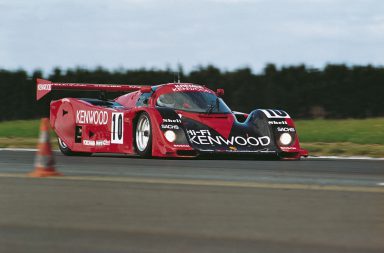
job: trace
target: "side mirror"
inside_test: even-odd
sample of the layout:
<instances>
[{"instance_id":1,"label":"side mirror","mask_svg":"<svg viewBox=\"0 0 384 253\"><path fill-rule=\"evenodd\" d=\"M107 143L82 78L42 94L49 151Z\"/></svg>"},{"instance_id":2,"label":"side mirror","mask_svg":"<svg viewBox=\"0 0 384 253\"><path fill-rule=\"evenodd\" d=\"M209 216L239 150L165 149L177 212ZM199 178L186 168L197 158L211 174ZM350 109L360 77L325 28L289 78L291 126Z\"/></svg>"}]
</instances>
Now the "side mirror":
<instances>
[{"instance_id":1,"label":"side mirror","mask_svg":"<svg viewBox=\"0 0 384 253\"><path fill-rule=\"evenodd\" d=\"M219 98L220 97L224 96L224 89L223 89L220 88L216 90L216 94Z\"/></svg>"},{"instance_id":2,"label":"side mirror","mask_svg":"<svg viewBox=\"0 0 384 253\"><path fill-rule=\"evenodd\" d=\"M150 86L144 86L140 88L141 93L150 93L152 91L152 87Z\"/></svg>"}]
</instances>

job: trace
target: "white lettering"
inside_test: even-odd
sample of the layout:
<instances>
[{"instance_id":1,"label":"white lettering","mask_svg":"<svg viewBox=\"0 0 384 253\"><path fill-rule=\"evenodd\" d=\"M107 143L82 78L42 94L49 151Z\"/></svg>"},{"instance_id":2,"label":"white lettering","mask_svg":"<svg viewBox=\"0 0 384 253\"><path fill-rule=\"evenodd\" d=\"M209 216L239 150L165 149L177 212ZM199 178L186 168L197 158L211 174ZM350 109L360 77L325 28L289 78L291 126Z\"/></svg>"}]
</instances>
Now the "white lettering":
<instances>
[{"instance_id":1,"label":"white lettering","mask_svg":"<svg viewBox=\"0 0 384 253\"><path fill-rule=\"evenodd\" d=\"M262 146L266 146L270 144L270 138L267 136L262 136L264 137L260 137L258 138L260 143ZM266 142L263 142L263 140L266 140Z\"/></svg>"},{"instance_id":2,"label":"white lettering","mask_svg":"<svg viewBox=\"0 0 384 253\"><path fill-rule=\"evenodd\" d=\"M259 144L259 142L256 138L252 137L248 137L247 140L248 143L253 146L258 146Z\"/></svg>"},{"instance_id":3,"label":"white lettering","mask_svg":"<svg viewBox=\"0 0 384 253\"><path fill-rule=\"evenodd\" d=\"M110 141L106 140L97 140L96 142L96 146L109 146L110 145Z\"/></svg>"},{"instance_id":4,"label":"white lettering","mask_svg":"<svg viewBox=\"0 0 384 253\"><path fill-rule=\"evenodd\" d=\"M247 145L247 140L244 138L240 136L236 136L238 137L235 137L235 141L237 144L242 146ZM240 139L241 141L241 142L239 141Z\"/></svg>"},{"instance_id":5,"label":"white lettering","mask_svg":"<svg viewBox=\"0 0 384 253\"><path fill-rule=\"evenodd\" d=\"M218 139L219 136L216 136L216 138L214 138L211 136L206 136L208 137L208 141L209 141L211 145L213 145L213 141L214 142L219 145L221 144L221 141L219 140Z\"/></svg>"},{"instance_id":6,"label":"white lettering","mask_svg":"<svg viewBox=\"0 0 384 253\"><path fill-rule=\"evenodd\" d=\"M233 145L234 141L234 137L232 135L231 140L227 139L228 140L225 139L221 136L219 136L219 139L221 139L221 141L225 143L227 145Z\"/></svg>"},{"instance_id":7,"label":"white lettering","mask_svg":"<svg viewBox=\"0 0 384 253\"><path fill-rule=\"evenodd\" d=\"M172 90L172 91L176 92L185 91L193 91L208 92L212 92L206 88L202 86L191 84L176 84Z\"/></svg>"},{"instance_id":8,"label":"white lettering","mask_svg":"<svg viewBox=\"0 0 384 253\"><path fill-rule=\"evenodd\" d=\"M177 125L168 125L162 124L161 127L161 129L173 129L178 130L179 128L179 126Z\"/></svg>"},{"instance_id":9,"label":"white lettering","mask_svg":"<svg viewBox=\"0 0 384 253\"><path fill-rule=\"evenodd\" d=\"M201 145L206 145L210 144L207 140L207 136L201 135L197 137Z\"/></svg>"},{"instance_id":10,"label":"white lettering","mask_svg":"<svg viewBox=\"0 0 384 253\"><path fill-rule=\"evenodd\" d=\"M290 150L297 150L297 148L293 146L292 148L292 146L286 147L283 146L279 148L283 150L283 151Z\"/></svg>"},{"instance_id":11,"label":"white lettering","mask_svg":"<svg viewBox=\"0 0 384 253\"><path fill-rule=\"evenodd\" d=\"M287 125L287 122L285 121L268 121L269 124L274 125Z\"/></svg>"},{"instance_id":12,"label":"white lettering","mask_svg":"<svg viewBox=\"0 0 384 253\"><path fill-rule=\"evenodd\" d=\"M186 144L174 144L174 147L183 148L190 148L190 146Z\"/></svg>"},{"instance_id":13,"label":"white lettering","mask_svg":"<svg viewBox=\"0 0 384 253\"><path fill-rule=\"evenodd\" d=\"M248 145L253 146L265 146L269 145L271 140L268 136L258 137L259 138L252 137L244 138L246 137L238 136L232 136L228 139L223 138L225 137L219 136L215 136L215 137L203 135L191 135L189 138L191 142L192 143L200 145L222 145L224 144L230 146L237 145L244 146Z\"/></svg>"},{"instance_id":14,"label":"white lettering","mask_svg":"<svg viewBox=\"0 0 384 253\"><path fill-rule=\"evenodd\" d=\"M197 136L192 136L191 138L190 136L190 140L192 143L199 144L200 144L200 143L193 139L197 138L195 137Z\"/></svg>"},{"instance_id":15,"label":"white lettering","mask_svg":"<svg viewBox=\"0 0 384 253\"><path fill-rule=\"evenodd\" d=\"M277 131L282 132L295 132L295 129L293 127L287 128L289 127L279 127L278 126Z\"/></svg>"},{"instance_id":16,"label":"white lettering","mask_svg":"<svg viewBox=\"0 0 384 253\"><path fill-rule=\"evenodd\" d=\"M224 145L231 146L236 145L245 146L249 145L250 146L265 146L269 145L271 141L270 137L266 136L258 137L258 138L250 136L249 137L237 136L232 136L227 139L219 135L215 136L212 136L209 130L186 130L189 137L190 142L194 144L203 145Z\"/></svg>"},{"instance_id":17,"label":"white lettering","mask_svg":"<svg viewBox=\"0 0 384 253\"><path fill-rule=\"evenodd\" d=\"M76 123L83 124L105 125L108 123L108 112L104 111L99 111L81 110L77 110L76 115Z\"/></svg>"},{"instance_id":18,"label":"white lettering","mask_svg":"<svg viewBox=\"0 0 384 253\"><path fill-rule=\"evenodd\" d=\"M262 109L261 111L269 118L290 118L290 117L286 112L282 110L270 109Z\"/></svg>"},{"instance_id":19,"label":"white lettering","mask_svg":"<svg viewBox=\"0 0 384 253\"><path fill-rule=\"evenodd\" d=\"M181 123L181 120L179 119L163 119L163 123Z\"/></svg>"},{"instance_id":20,"label":"white lettering","mask_svg":"<svg viewBox=\"0 0 384 253\"><path fill-rule=\"evenodd\" d=\"M93 140L83 140L83 145L90 146L95 146L95 141Z\"/></svg>"},{"instance_id":21,"label":"white lettering","mask_svg":"<svg viewBox=\"0 0 384 253\"><path fill-rule=\"evenodd\" d=\"M51 89L51 84L38 84L37 88L40 92L41 90L50 91Z\"/></svg>"}]
</instances>

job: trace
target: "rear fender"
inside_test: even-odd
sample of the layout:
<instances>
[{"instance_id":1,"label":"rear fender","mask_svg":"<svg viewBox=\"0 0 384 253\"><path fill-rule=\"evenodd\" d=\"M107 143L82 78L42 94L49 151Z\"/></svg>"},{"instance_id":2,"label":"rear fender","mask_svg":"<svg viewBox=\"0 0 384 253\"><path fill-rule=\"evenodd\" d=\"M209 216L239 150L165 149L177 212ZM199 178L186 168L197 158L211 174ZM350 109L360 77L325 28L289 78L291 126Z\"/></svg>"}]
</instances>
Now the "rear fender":
<instances>
[{"instance_id":1,"label":"rear fender","mask_svg":"<svg viewBox=\"0 0 384 253\"><path fill-rule=\"evenodd\" d=\"M129 111L122 109L110 108L106 107L96 106L88 102L73 98L65 98L60 100L52 102L50 108L50 118L51 124L56 133L66 144L73 152L88 152L95 153L99 152L114 153L131 153L130 147L133 139L128 137L130 131L129 118Z\"/></svg>"},{"instance_id":2,"label":"rear fender","mask_svg":"<svg viewBox=\"0 0 384 253\"><path fill-rule=\"evenodd\" d=\"M75 119L73 107L68 99L61 99L56 101L52 101L50 105L50 123L52 128L55 132L58 137L74 152L75 146L74 148L75 140Z\"/></svg>"}]
</instances>

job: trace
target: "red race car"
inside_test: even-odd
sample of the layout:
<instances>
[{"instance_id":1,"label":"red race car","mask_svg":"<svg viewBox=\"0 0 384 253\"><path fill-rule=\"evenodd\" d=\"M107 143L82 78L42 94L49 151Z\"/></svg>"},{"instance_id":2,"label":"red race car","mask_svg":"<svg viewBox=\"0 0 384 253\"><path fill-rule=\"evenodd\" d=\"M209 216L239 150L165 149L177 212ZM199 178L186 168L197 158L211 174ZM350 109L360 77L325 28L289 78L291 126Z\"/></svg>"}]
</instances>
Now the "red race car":
<instances>
[{"instance_id":1,"label":"red race car","mask_svg":"<svg viewBox=\"0 0 384 253\"><path fill-rule=\"evenodd\" d=\"M203 86L187 83L171 83L153 86L117 85L62 83L55 83L41 79L37 79L37 101L54 89L68 89L93 90L105 92L124 91L128 93L113 100L86 98L65 98L50 102L50 123L57 135L60 149L65 155L89 155L93 153L113 153L136 154L145 157L195 157L205 154L209 155L222 154L270 155L283 159L298 159L309 154L306 150L301 149L293 120L285 111L272 109L256 109L248 114L231 111L221 98L225 91L219 89L215 92Z\"/></svg>"}]
</instances>

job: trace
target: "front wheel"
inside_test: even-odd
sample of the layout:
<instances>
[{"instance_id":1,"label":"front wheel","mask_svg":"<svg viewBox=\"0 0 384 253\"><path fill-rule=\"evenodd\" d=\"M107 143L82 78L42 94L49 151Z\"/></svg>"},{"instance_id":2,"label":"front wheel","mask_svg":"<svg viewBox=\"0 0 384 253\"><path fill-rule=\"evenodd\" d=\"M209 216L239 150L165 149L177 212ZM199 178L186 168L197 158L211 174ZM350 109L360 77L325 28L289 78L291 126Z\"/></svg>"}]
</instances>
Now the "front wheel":
<instances>
[{"instance_id":1,"label":"front wheel","mask_svg":"<svg viewBox=\"0 0 384 253\"><path fill-rule=\"evenodd\" d=\"M137 121L135 132L135 147L138 154L143 157L147 157L151 156L152 152L152 133L151 124L149 116L146 112L143 112L139 117Z\"/></svg>"},{"instance_id":2,"label":"front wheel","mask_svg":"<svg viewBox=\"0 0 384 253\"><path fill-rule=\"evenodd\" d=\"M74 152L66 145L64 141L59 138L58 137L58 142L60 151L65 155L68 156L88 156L92 155L92 153L86 152Z\"/></svg>"}]
</instances>

